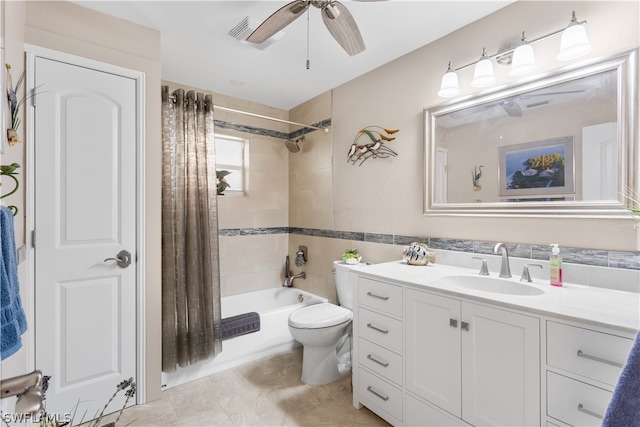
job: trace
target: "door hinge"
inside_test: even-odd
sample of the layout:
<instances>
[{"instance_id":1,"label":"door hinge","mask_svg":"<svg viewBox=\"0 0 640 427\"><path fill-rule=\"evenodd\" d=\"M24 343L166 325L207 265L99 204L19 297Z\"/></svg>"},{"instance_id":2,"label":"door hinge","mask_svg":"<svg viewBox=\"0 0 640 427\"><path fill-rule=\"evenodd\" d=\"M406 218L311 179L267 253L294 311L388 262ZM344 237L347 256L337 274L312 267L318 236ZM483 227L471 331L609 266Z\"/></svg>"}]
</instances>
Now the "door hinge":
<instances>
[{"instance_id":1,"label":"door hinge","mask_svg":"<svg viewBox=\"0 0 640 427\"><path fill-rule=\"evenodd\" d=\"M34 248L35 248L35 230L32 230L31 233L31 247Z\"/></svg>"}]
</instances>

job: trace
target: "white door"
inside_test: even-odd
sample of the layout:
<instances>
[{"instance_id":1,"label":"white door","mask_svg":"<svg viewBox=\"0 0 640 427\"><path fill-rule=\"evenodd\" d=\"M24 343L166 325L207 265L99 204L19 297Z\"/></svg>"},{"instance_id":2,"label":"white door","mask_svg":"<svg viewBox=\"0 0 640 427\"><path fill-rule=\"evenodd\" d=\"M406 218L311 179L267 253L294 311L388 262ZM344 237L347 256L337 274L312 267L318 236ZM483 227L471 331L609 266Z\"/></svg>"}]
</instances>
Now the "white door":
<instances>
[{"instance_id":1,"label":"white door","mask_svg":"<svg viewBox=\"0 0 640 427\"><path fill-rule=\"evenodd\" d=\"M442 203L447 203L448 195L448 150L438 146L435 151L434 191L433 203L439 204Z\"/></svg>"},{"instance_id":2,"label":"white door","mask_svg":"<svg viewBox=\"0 0 640 427\"><path fill-rule=\"evenodd\" d=\"M123 379L136 378L136 127L136 81L125 77L39 57L35 61L34 159L35 163L35 296L36 367L51 377L46 403L48 413L67 413L79 402L78 418L85 412L90 419L101 409ZM132 254L131 264L125 267L113 260L121 250ZM113 402L110 412L119 409L124 399Z\"/></svg>"},{"instance_id":3,"label":"white door","mask_svg":"<svg viewBox=\"0 0 640 427\"><path fill-rule=\"evenodd\" d=\"M540 392L539 319L466 302L462 302L462 308L464 324L462 330L462 419L473 425L510 426L525 426L540 425Z\"/></svg>"},{"instance_id":4,"label":"white door","mask_svg":"<svg viewBox=\"0 0 640 427\"><path fill-rule=\"evenodd\" d=\"M582 131L582 189L583 195L581 200L594 201L604 200L611 201L621 200L618 188L618 151L617 124L613 122L584 127Z\"/></svg>"},{"instance_id":5,"label":"white door","mask_svg":"<svg viewBox=\"0 0 640 427\"><path fill-rule=\"evenodd\" d=\"M406 295L406 386L408 390L438 406L458 417L461 416L461 364L460 319L460 301L436 295L407 289Z\"/></svg>"}]
</instances>

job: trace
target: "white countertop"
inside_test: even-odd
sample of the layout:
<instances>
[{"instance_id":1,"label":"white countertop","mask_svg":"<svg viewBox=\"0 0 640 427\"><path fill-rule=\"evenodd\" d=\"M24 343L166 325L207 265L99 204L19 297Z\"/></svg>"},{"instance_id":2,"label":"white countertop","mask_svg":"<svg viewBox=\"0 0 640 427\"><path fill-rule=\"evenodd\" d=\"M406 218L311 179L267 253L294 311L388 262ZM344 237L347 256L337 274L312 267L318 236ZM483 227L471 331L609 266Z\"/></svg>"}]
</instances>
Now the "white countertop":
<instances>
[{"instance_id":1,"label":"white countertop","mask_svg":"<svg viewBox=\"0 0 640 427\"><path fill-rule=\"evenodd\" d=\"M588 323L604 327L618 329L627 333L636 333L640 328L640 294L568 283L564 283L562 287L551 286L548 281L535 280L527 285L539 288L545 292L540 295L516 295L488 292L440 283L442 277L450 275L479 275L477 270L440 264L430 264L426 266L407 265L405 261L394 261L380 264L363 265L353 268L353 272L363 276L409 286L427 291L435 291L457 297L516 309L527 312L569 320ZM526 283L519 281L519 276L507 280L517 283ZM498 277L497 273L493 272L490 277Z\"/></svg>"}]
</instances>

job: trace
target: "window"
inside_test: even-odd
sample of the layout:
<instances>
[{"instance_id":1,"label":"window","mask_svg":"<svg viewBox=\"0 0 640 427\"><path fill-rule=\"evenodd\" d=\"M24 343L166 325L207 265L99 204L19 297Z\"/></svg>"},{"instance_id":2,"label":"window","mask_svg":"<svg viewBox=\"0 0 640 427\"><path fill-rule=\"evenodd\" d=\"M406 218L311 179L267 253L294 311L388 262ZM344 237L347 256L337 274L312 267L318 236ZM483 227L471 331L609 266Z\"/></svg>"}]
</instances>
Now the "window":
<instances>
[{"instance_id":1,"label":"window","mask_svg":"<svg viewBox=\"0 0 640 427\"><path fill-rule=\"evenodd\" d=\"M247 163L245 156L248 154L248 140L241 138L223 135L215 135L216 166L216 170L226 170L230 172L225 178L230 185L224 192L224 194L233 195L244 195L245 191L245 167Z\"/></svg>"}]
</instances>

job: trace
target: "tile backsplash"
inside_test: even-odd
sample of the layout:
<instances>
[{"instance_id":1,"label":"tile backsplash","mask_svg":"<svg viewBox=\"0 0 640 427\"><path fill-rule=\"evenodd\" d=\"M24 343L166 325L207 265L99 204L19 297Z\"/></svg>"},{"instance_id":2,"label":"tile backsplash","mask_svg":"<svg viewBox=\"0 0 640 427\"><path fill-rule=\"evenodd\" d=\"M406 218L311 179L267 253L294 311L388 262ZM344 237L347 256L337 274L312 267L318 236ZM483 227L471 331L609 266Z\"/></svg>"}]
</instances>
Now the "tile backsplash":
<instances>
[{"instance_id":1,"label":"tile backsplash","mask_svg":"<svg viewBox=\"0 0 640 427\"><path fill-rule=\"evenodd\" d=\"M304 268L307 273L307 279L299 283L300 287L308 291L336 301L334 285L330 265L345 248L355 246L364 251L366 261L381 262L401 259L403 247L415 241L427 243L435 253L436 263L475 269L480 267L479 257L487 259L491 274L497 274L500 268L500 256L491 254L495 242L420 237L295 227L262 227L220 229L221 241L226 242L223 246L229 250L229 243L242 248L259 243L270 248L267 252L274 252L272 260L255 260L254 271L246 272L247 262L238 263L233 251L223 254L223 285L226 295L251 291L256 287L270 287L281 282L284 253L292 254L291 246L302 244L309 246L310 261ZM640 293L640 253L562 247L564 280L568 283ZM549 280L548 257L551 249L546 246L510 243L508 247L512 274L517 280L526 264L539 264L542 268L529 269L534 280ZM279 241L277 250L272 246Z\"/></svg>"},{"instance_id":2,"label":"tile backsplash","mask_svg":"<svg viewBox=\"0 0 640 427\"><path fill-rule=\"evenodd\" d=\"M431 249L480 254L490 254L496 242L475 241L455 239L432 238L421 236L407 236L386 234L291 227L272 227L270 228L250 228L224 229L220 230L220 236L234 236L288 233L311 236L386 244L405 246L413 242L425 242ZM561 247L561 253L565 263L593 266L636 270L640 270L640 252L627 252ZM526 244L507 244L510 256L520 258L535 260L548 260L551 249L547 246L542 246Z\"/></svg>"}]
</instances>

